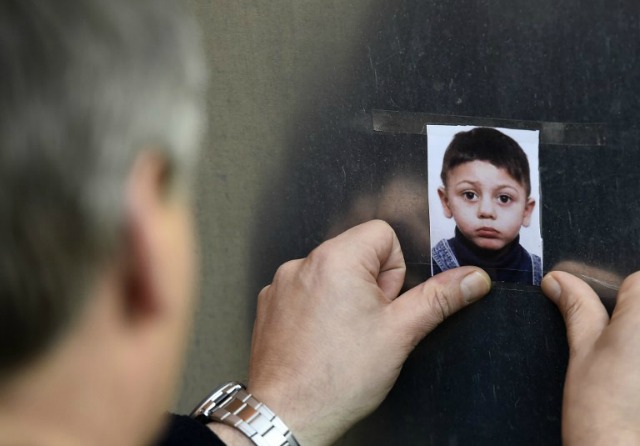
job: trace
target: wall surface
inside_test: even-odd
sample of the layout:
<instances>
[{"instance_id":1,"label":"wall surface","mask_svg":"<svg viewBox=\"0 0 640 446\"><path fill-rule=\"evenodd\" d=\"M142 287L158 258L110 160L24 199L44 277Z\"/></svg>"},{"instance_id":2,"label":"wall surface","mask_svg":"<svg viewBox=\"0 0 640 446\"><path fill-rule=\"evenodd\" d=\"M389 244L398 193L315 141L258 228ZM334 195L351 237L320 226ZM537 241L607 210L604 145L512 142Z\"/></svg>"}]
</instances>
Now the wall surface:
<instances>
[{"instance_id":1,"label":"wall surface","mask_svg":"<svg viewBox=\"0 0 640 446\"><path fill-rule=\"evenodd\" d=\"M264 191L273 187L284 166L284 155L303 120L313 121L324 106L338 100L349 79L350 63L361 39L363 23L375 2L369 0L321 2L284 0L258 2L241 0L186 0L201 24L210 68L209 110L210 116L209 132L199 170L197 213L200 237L201 277L201 300L181 395L176 408L186 412L213 387L228 379L245 379L255 298L274 272L271 268L258 278L251 269L257 254L253 245L254 233L261 224Z\"/></svg>"},{"instance_id":2,"label":"wall surface","mask_svg":"<svg viewBox=\"0 0 640 446\"><path fill-rule=\"evenodd\" d=\"M245 379L256 295L283 261L303 256L326 238L364 220L383 217L396 229L408 263L407 287L429 277L429 252L426 143L420 129L428 120L499 119L513 122L579 124L552 126L556 139L540 145L541 215L546 269L566 269L587 278L609 304L623 275L640 268L640 201L637 197L640 133L640 9L635 1L508 0L354 0L350 1L278 0L184 0L202 25L211 74L209 95L210 127L199 170L197 218L200 232L201 300L177 409L186 412L213 387L228 379ZM487 299L449 320L417 347L384 406L343 438L342 444L480 444L495 445L560 444L560 407L567 351L562 320L536 287L497 285Z\"/></svg>"}]
</instances>

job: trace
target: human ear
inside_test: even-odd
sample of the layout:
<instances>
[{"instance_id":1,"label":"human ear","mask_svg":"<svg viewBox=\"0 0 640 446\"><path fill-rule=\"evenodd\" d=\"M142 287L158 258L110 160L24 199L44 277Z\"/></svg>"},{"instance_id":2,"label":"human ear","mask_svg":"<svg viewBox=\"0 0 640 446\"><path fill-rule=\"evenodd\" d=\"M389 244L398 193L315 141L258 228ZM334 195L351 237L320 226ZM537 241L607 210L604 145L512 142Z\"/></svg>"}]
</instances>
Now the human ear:
<instances>
[{"instance_id":1,"label":"human ear","mask_svg":"<svg viewBox=\"0 0 640 446\"><path fill-rule=\"evenodd\" d=\"M156 314L164 307L160 282L161 274L159 266L162 253L164 223L167 217L167 196L166 198L168 162L165 157L156 152L146 151L138 155L130 171L125 192L125 212L123 265L123 307L130 321L144 319Z\"/></svg>"},{"instance_id":2,"label":"human ear","mask_svg":"<svg viewBox=\"0 0 640 446\"><path fill-rule=\"evenodd\" d=\"M533 198L529 197L525 206L523 214L523 219L522 226L525 227L529 227L531 219L531 216L535 207L536 202Z\"/></svg>"},{"instance_id":3,"label":"human ear","mask_svg":"<svg viewBox=\"0 0 640 446\"><path fill-rule=\"evenodd\" d=\"M449 203L447 194L446 190L444 186L440 186L438 189L438 195L440 199L445 217L450 219L453 216L451 211L449 207Z\"/></svg>"}]
</instances>

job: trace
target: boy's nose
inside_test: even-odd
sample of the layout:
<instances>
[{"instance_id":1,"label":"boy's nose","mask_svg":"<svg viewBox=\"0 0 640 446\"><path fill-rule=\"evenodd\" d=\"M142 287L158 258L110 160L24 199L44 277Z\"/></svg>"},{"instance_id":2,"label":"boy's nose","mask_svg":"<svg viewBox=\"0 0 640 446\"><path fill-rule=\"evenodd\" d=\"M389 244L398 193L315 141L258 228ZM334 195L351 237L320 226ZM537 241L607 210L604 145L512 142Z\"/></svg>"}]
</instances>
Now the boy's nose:
<instances>
[{"instance_id":1,"label":"boy's nose","mask_svg":"<svg viewBox=\"0 0 640 446\"><path fill-rule=\"evenodd\" d=\"M490 197L484 197L478 201L478 217L486 219L495 219L495 207L493 201Z\"/></svg>"}]
</instances>

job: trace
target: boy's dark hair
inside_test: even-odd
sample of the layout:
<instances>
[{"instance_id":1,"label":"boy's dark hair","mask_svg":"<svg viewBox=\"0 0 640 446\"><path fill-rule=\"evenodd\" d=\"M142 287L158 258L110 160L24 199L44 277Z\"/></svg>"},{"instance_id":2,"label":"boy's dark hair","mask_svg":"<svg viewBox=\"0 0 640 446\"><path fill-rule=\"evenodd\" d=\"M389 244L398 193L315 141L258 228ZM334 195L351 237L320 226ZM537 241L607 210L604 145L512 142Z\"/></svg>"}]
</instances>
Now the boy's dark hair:
<instances>
[{"instance_id":1,"label":"boy's dark hair","mask_svg":"<svg viewBox=\"0 0 640 446\"><path fill-rule=\"evenodd\" d=\"M486 161L498 168L503 168L517 181L524 186L528 197L531 192L530 173L528 160L524 151L514 139L495 129L479 127L469 131L457 133L445 151L441 175L442 182L446 186L448 173L454 168L464 163L474 161Z\"/></svg>"}]
</instances>

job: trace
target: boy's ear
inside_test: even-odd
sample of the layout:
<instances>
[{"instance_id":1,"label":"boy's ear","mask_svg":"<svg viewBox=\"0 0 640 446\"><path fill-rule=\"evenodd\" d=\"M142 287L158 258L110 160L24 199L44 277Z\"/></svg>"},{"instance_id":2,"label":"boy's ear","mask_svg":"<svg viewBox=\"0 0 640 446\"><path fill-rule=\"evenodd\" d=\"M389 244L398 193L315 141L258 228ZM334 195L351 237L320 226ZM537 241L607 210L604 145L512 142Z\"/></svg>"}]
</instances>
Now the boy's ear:
<instances>
[{"instance_id":1,"label":"boy's ear","mask_svg":"<svg viewBox=\"0 0 640 446\"><path fill-rule=\"evenodd\" d=\"M530 197L528 199L524 209L522 226L527 227L530 225L531 217L532 214L536 203L534 199Z\"/></svg>"},{"instance_id":2,"label":"boy's ear","mask_svg":"<svg viewBox=\"0 0 640 446\"><path fill-rule=\"evenodd\" d=\"M444 186L440 186L438 189L438 195L440 199L443 209L446 218L452 218L452 213L449 207L447 193Z\"/></svg>"}]
</instances>

